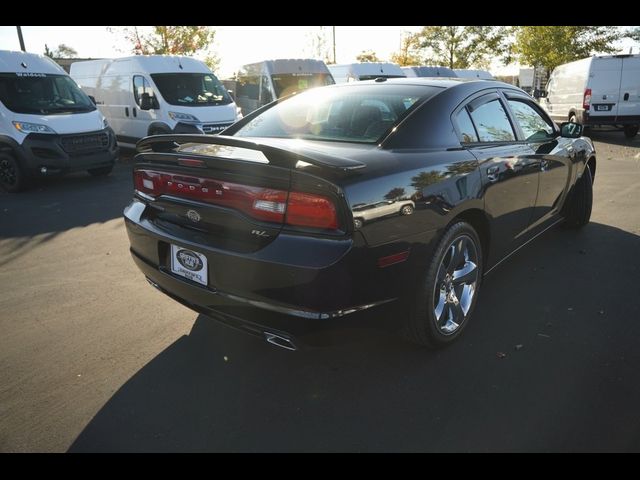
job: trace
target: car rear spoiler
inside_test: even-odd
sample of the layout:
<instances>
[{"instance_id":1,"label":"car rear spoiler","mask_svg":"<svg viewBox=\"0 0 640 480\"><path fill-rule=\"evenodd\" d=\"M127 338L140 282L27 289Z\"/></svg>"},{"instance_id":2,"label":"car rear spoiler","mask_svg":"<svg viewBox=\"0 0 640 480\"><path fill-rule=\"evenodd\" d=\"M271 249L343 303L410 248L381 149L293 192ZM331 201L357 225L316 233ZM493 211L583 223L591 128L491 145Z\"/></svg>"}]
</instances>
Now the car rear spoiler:
<instances>
[{"instance_id":1,"label":"car rear spoiler","mask_svg":"<svg viewBox=\"0 0 640 480\"><path fill-rule=\"evenodd\" d=\"M175 150L182 145L191 143L220 145L246 149L260 151L271 164L292 168L300 161L321 167L347 172L364 168L367 164L347 158L328 155L314 150L302 148L295 151L270 144L268 139L258 141L229 136L214 135L169 134L167 135L158 135L146 137L137 142L136 148L138 153L152 153L173 154L183 156L190 154L186 152L179 152ZM277 143L279 139L274 139L273 143Z\"/></svg>"}]
</instances>

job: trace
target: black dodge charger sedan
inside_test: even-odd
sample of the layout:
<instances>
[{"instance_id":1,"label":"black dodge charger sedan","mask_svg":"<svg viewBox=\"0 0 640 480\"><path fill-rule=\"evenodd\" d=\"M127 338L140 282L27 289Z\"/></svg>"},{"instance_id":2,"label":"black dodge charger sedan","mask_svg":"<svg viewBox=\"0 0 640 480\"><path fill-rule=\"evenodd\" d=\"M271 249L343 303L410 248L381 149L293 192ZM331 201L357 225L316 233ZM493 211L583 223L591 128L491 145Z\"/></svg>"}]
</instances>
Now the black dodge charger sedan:
<instances>
[{"instance_id":1,"label":"black dodge charger sedan","mask_svg":"<svg viewBox=\"0 0 640 480\"><path fill-rule=\"evenodd\" d=\"M140 140L134 171L135 197L124 213L133 259L152 285L181 303L234 327L253 333L282 348L293 349L320 332L374 320L377 311L395 308L387 320L409 339L432 348L453 342L470 322L484 275L539 234L559 223L578 228L589 222L596 162L592 141L581 136L582 126L570 123L557 126L522 90L501 82L426 78L382 79L318 88L263 107L216 136L160 135Z\"/></svg>"}]
</instances>

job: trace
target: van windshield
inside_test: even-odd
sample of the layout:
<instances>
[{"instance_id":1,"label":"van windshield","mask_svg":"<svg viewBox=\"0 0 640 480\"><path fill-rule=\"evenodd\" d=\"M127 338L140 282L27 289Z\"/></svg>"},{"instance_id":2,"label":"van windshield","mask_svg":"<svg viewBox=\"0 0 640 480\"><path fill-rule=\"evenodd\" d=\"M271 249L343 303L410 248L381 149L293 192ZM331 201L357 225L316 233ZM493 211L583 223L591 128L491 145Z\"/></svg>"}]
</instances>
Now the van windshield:
<instances>
[{"instance_id":1,"label":"van windshield","mask_svg":"<svg viewBox=\"0 0 640 480\"><path fill-rule=\"evenodd\" d=\"M15 113L30 114L41 114L45 115L52 114L85 113L96 109L95 105L68 75L30 74L18 72L20 73L0 73L0 101L10 110Z\"/></svg>"},{"instance_id":2,"label":"van windshield","mask_svg":"<svg viewBox=\"0 0 640 480\"><path fill-rule=\"evenodd\" d=\"M315 74L296 73L292 74L275 74L271 76L277 99L290 94L305 90L309 88L334 84L333 77L329 74Z\"/></svg>"},{"instance_id":3,"label":"van windshield","mask_svg":"<svg viewBox=\"0 0 640 480\"><path fill-rule=\"evenodd\" d=\"M232 99L220 81L213 74L193 73L169 73L165 74L150 74L160 93L167 103L172 105L191 106L201 106L224 105L232 103Z\"/></svg>"}]
</instances>

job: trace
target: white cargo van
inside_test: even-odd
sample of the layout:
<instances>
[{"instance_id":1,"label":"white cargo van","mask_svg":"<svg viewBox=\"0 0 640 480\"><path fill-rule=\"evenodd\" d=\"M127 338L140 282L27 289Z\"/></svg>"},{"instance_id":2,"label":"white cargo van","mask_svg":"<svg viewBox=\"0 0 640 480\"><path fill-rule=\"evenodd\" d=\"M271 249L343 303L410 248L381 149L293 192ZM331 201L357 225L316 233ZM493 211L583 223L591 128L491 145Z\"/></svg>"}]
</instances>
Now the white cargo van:
<instances>
[{"instance_id":1,"label":"white cargo van","mask_svg":"<svg viewBox=\"0 0 640 480\"><path fill-rule=\"evenodd\" d=\"M370 80L378 78L401 78L407 76L400 66L394 63L372 62L362 62L349 64L329 65L328 67L336 83L343 83L357 81Z\"/></svg>"},{"instance_id":2,"label":"white cargo van","mask_svg":"<svg viewBox=\"0 0 640 480\"><path fill-rule=\"evenodd\" d=\"M407 77L442 77L453 78L457 77L456 73L451 69L447 67L437 66L405 66L400 69L405 73Z\"/></svg>"},{"instance_id":3,"label":"white cargo van","mask_svg":"<svg viewBox=\"0 0 640 480\"><path fill-rule=\"evenodd\" d=\"M115 132L120 145L131 147L140 139L149 135L175 133L216 134L235 122L239 116L236 106L226 89L205 64L197 59L184 56L141 55L130 57L76 62L71 65L70 75L87 93L95 97L98 107L107 118Z\"/></svg>"},{"instance_id":4,"label":"white cargo van","mask_svg":"<svg viewBox=\"0 0 640 480\"><path fill-rule=\"evenodd\" d=\"M575 121L587 126L616 126L624 130L625 136L632 138L637 134L640 121L640 55L608 55L586 58L556 67L550 76L545 92L541 92L540 104L556 122Z\"/></svg>"},{"instance_id":5,"label":"white cargo van","mask_svg":"<svg viewBox=\"0 0 640 480\"><path fill-rule=\"evenodd\" d=\"M244 115L248 114L257 109L275 100L293 93L315 87L335 84L334 79L323 61L312 59L275 59L244 65L239 69L236 79L236 100Z\"/></svg>"},{"instance_id":6,"label":"white cargo van","mask_svg":"<svg viewBox=\"0 0 640 480\"><path fill-rule=\"evenodd\" d=\"M494 78L490 72L484 70L462 69L453 69L457 77L462 78L472 78L484 80L494 80Z\"/></svg>"},{"instance_id":7,"label":"white cargo van","mask_svg":"<svg viewBox=\"0 0 640 480\"><path fill-rule=\"evenodd\" d=\"M105 118L96 108L94 103L65 72L61 67L48 57L24 52L0 51L0 187L10 192L15 192L25 189L34 177L85 170L94 175L105 175L110 174L118 154L115 137Z\"/></svg>"}]
</instances>

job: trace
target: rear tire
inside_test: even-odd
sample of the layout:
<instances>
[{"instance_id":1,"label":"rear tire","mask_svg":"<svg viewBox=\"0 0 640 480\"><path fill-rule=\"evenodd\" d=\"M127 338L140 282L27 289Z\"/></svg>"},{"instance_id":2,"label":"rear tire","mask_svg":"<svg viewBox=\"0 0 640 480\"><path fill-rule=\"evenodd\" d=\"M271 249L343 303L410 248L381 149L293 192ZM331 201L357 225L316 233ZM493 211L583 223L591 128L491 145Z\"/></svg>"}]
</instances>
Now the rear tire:
<instances>
[{"instance_id":1,"label":"rear tire","mask_svg":"<svg viewBox=\"0 0 640 480\"><path fill-rule=\"evenodd\" d=\"M634 138L637 134L639 130L639 125L628 125L624 127L624 133L625 137L630 139Z\"/></svg>"},{"instance_id":2,"label":"rear tire","mask_svg":"<svg viewBox=\"0 0 640 480\"><path fill-rule=\"evenodd\" d=\"M102 176L106 176L110 174L112 171L114 167L112 164L111 166L95 168L93 169L89 169L88 172L90 175L98 177Z\"/></svg>"},{"instance_id":3,"label":"rear tire","mask_svg":"<svg viewBox=\"0 0 640 480\"><path fill-rule=\"evenodd\" d=\"M0 152L0 186L6 191L10 193L16 193L27 189L31 183L31 177L23 166L18 161L14 155L8 152Z\"/></svg>"},{"instance_id":4,"label":"rear tire","mask_svg":"<svg viewBox=\"0 0 640 480\"><path fill-rule=\"evenodd\" d=\"M481 242L475 230L466 222L460 221L449 227L443 235L418 284L416 295L410 304L408 316L403 333L406 340L431 348L440 348L452 343L460 336L471 318L479 293L483 269Z\"/></svg>"},{"instance_id":5,"label":"rear tire","mask_svg":"<svg viewBox=\"0 0 640 480\"><path fill-rule=\"evenodd\" d=\"M575 185L568 201L565 220L566 227L575 229L580 228L589 223L590 217L592 210L593 196L592 177L589 166L587 164L582 176Z\"/></svg>"}]
</instances>

